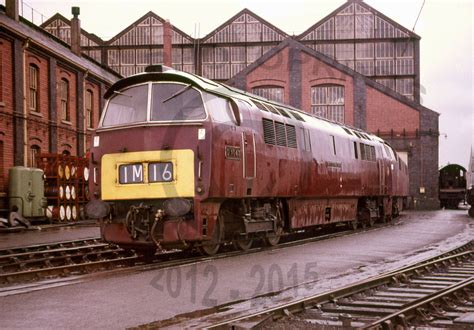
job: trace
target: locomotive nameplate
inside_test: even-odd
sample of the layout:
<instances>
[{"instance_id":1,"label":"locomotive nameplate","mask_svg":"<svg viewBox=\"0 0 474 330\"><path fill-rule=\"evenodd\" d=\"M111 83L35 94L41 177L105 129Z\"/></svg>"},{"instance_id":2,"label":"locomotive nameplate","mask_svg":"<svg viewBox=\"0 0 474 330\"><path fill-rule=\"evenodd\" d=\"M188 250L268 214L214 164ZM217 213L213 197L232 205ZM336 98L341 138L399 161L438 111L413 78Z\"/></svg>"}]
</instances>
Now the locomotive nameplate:
<instances>
[{"instance_id":1,"label":"locomotive nameplate","mask_svg":"<svg viewBox=\"0 0 474 330\"><path fill-rule=\"evenodd\" d=\"M338 168L342 168L342 164L339 162L332 162L326 161L326 165L327 167Z\"/></svg>"},{"instance_id":2,"label":"locomotive nameplate","mask_svg":"<svg viewBox=\"0 0 474 330\"><path fill-rule=\"evenodd\" d=\"M240 147L230 146L225 146L225 158L231 160L240 160L241 158L241 149Z\"/></svg>"}]
</instances>

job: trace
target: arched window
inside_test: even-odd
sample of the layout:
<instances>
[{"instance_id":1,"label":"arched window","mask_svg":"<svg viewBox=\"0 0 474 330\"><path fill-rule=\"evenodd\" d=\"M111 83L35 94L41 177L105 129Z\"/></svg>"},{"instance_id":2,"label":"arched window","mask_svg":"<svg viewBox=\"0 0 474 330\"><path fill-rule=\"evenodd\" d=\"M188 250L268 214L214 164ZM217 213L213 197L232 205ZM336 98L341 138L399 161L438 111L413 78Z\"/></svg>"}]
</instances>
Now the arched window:
<instances>
[{"instance_id":1,"label":"arched window","mask_svg":"<svg viewBox=\"0 0 474 330\"><path fill-rule=\"evenodd\" d=\"M69 156L71 155L70 151L66 150L63 150L62 155Z\"/></svg>"},{"instance_id":2,"label":"arched window","mask_svg":"<svg viewBox=\"0 0 474 330\"><path fill-rule=\"evenodd\" d=\"M344 86L336 85L320 85L318 86L311 87L311 107L312 113L317 115L334 121L344 123Z\"/></svg>"},{"instance_id":3,"label":"arched window","mask_svg":"<svg viewBox=\"0 0 474 330\"><path fill-rule=\"evenodd\" d=\"M37 157L40 153L41 151L40 147L37 145L32 145L30 148L29 162L29 166L32 167L37 167Z\"/></svg>"},{"instance_id":4,"label":"arched window","mask_svg":"<svg viewBox=\"0 0 474 330\"><path fill-rule=\"evenodd\" d=\"M92 128L94 127L93 118L93 93L91 90L87 90L86 93L85 101L86 115L86 128Z\"/></svg>"},{"instance_id":5,"label":"arched window","mask_svg":"<svg viewBox=\"0 0 474 330\"><path fill-rule=\"evenodd\" d=\"M39 112L39 108L38 95L39 93L38 88L39 70L37 66L33 64L29 64L29 109L32 111Z\"/></svg>"},{"instance_id":6,"label":"arched window","mask_svg":"<svg viewBox=\"0 0 474 330\"><path fill-rule=\"evenodd\" d=\"M260 86L252 89L252 93L259 96L264 97L270 100L282 103L284 102L284 89L283 87L273 86Z\"/></svg>"},{"instance_id":7,"label":"arched window","mask_svg":"<svg viewBox=\"0 0 474 330\"><path fill-rule=\"evenodd\" d=\"M70 121L69 102L69 83L66 79L62 78L60 82L59 89L60 104L61 116L61 120L66 121Z\"/></svg>"}]
</instances>

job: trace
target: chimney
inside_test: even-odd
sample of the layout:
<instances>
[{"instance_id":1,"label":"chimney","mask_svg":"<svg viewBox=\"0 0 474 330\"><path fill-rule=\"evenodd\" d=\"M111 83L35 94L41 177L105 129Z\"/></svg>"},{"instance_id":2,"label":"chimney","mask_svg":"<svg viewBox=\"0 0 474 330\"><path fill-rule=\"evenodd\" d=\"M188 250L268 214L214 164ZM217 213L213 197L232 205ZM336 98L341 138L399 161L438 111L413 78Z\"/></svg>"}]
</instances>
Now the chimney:
<instances>
[{"instance_id":1,"label":"chimney","mask_svg":"<svg viewBox=\"0 0 474 330\"><path fill-rule=\"evenodd\" d=\"M71 49L73 53L79 56L81 55L81 32L80 21L78 17L80 13L80 8L78 7L72 7L72 11L73 17L71 21Z\"/></svg>"},{"instance_id":2,"label":"chimney","mask_svg":"<svg viewBox=\"0 0 474 330\"><path fill-rule=\"evenodd\" d=\"M163 27L163 63L165 66L172 67L172 29L170 21L167 19L164 24Z\"/></svg>"},{"instance_id":3,"label":"chimney","mask_svg":"<svg viewBox=\"0 0 474 330\"><path fill-rule=\"evenodd\" d=\"M7 16L16 21L19 21L19 0L6 0L6 4L5 2L6 8L6 12Z\"/></svg>"}]
</instances>

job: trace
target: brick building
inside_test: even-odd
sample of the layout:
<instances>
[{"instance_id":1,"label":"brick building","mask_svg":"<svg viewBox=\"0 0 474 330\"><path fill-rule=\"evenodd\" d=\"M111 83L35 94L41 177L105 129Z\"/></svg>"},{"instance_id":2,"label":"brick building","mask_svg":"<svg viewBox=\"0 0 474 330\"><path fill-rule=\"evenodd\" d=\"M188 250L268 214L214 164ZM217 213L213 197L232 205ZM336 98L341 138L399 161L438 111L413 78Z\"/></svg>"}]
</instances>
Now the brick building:
<instances>
[{"instance_id":1,"label":"brick building","mask_svg":"<svg viewBox=\"0 0 474 330\"><path fill-rule=\"evenodd\" d=\"M142 72L147 65L167 63L178 69L230 84L262 96L294 106L311 113L370 131L389 141L408 163L410 174L410 192L413 198L413 207L438 207L437 167L438 161L438 114L420 104L420 37L376 10L361 0L349 0L298 36L290 36L279 28L247 9L242 10L204 37L196 40L153 12L148 12L107 42L86 31L79 29L81 36L78 51L85 57L90 58L123 76ZM73 45L74 23L57 13L45 22L41 27L67 44ZM104 86L103 81L98 85L100 96Z\"/></svg>"},{"instance_id":2,"label":"brick building","mask_svg":"<svg viewBox=\"0 0 474 330\"><path fill-rule=\"evenodd\" d=\"M41 152L61 153L82 156L86 153L93 128L97 125L103 103L103 94L109 85L120 77L111 70L81 56L79 49L74 50L42 29L18 16L18 1L6 1L6 7L0 7L0 182L0 201L6 195L8 180L8 169L13 166L35 166L35 155Z\"/></svg>"}]
</instances>

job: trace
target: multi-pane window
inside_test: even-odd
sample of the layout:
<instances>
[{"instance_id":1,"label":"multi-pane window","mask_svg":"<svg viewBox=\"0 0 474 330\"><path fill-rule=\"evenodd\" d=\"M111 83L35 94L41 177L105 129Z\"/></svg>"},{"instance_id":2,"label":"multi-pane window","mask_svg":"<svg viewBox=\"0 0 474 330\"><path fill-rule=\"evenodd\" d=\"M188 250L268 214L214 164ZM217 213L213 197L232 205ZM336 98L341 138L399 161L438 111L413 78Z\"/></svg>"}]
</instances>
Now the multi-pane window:
<instances>
[{"instance_id":1,"label":"multi-pane window","mask_svg":"<svg viewBox=\"0 0 474 330\"><path fill-rule=\"evenodd\" d=\"M32 167L37 167L37 163L36 158L37 160L37 155L39 155L40 151L40 147L36 145L32 145L30 149L29 162L29 166Z\"/></svg>"},{"instance_id":2,"label":"multi-pane window","mask_svg":"<svg viewBox=\"0 0 474 330\"><path fill-rule=\"evenodd\" d=\"M408 82L399 82L400 87L396 88L396 79L403 78L412 79L416 72L415 58L418 56L415 51L416 40L414 41L409 31L400 27L361 2L348 1L338 12L328 17L306 32L301 36L301 40L308 46L325 55L335 59L340 63L362 74L373 78L396 91L402 90L407 91L411 89ZM380 39L369 43L371 39Z\"/></svg>"},{"instance_id":3,"label":"multi-pane window","mask_svg":"<svg viewBox=\"0 0 474 330\"><path fill-rule=\"evenodd\" d=\"M86 93L85 101L86 113L86 128L93 128L93 93L91 90L87 90Z\"/></svg>"},{"instance_id":4,"label":"multi-pane window","mask_svg":"<svg viewBox=\"0 0 474 330\"><path fill-rule=\"evenodd\" d=\"M360 6L357 6L357 11L355 17L355 38L373 38L374 34L374 28L373 30L374 22L374 15L369 11Z\"/></svg>"},{"instance_id":5,"label":"multi-pane window","mask_svg":"<svg viewBox=\"0 0 474 330\"><path fill-rule=\"evenodd\" d=\"M336 85L322 85L320 86L315 86L311 88L311 95L312 113L317 115L334 121L344 123L344 86Z\"/></svg>"},{"instance_id":6,"label":"multi-pane window","mask_svg":"<svg viewBox=\"0 0 474 330\"><path fill-rule=\"evenodd\" d=\"M354 17L351 15L340 14L335 17L335 33L336 39L353 39L354 37Z\"/></svg>"},{"instance_id":7,"label":"multi-pane window","mask_svg":"<svg viewBox=\"0 0 474 330\"><path fill-rule=\"evenodd\" d=\"M316 44L314 47L315 50L329 57L333 58L335 57L334 44Z\"/></svg>"},{"instance_id":8,"label":"multi-pane window","mask_svg":"<svg viewBox=\"0 0 474 330\"><path fill-rule=\"evenodd\" d=\"M61 120L66 121L70 121L69 100L69 83L66 79L62 78L59 84L60 112L61 110Z\"/></svg>"},{"instance_id":9,"label":"multi-pane window","mask_svg":"<svg viewBox=\"0 0 474 330\"><path fill-rule=\"evenodd\" d=\"M272 27L250 14L243 13L230 23L222 27L209 38L204 40L201 53L202 59L202 75L210 79L223 80L229 79L241 71L248 65L254 62L269 50L275 47L279 41L283 40L286 36ZM265 46L261 46L261 42L266 42ZM222 44L226 44L225 48Z\"/></svg>"},{"instance_id":10,"label":"multi-pane window","mask_svg":"<svg viewBox=\"0 0 474 330\"><path fill-rule=\"evenodd\" d=\"M384 79L376 79L377 82L393 90L395 90L395 79L388 79L382 78Z\"/></svg>"},{"instance_id":11,"label":"multi-pane window","mask_svg":"<svg viewBox=\"0 0 474 330\"><path fill-rule=\"evenodd\" d=\"M354 69L354 44L348 43L345 43L341 44L337 44L335 45L336 55L336 59L341 63L353 69Z\"/></svg>"},{"instance_id":12,"label":"multi-pane window","mask_svg":"<svg viewBox=\"0 0 474 330\"><path fill-rule=\"evenodd\" d=\"M411 99L413 99L414 89L414 80L411 78L404 78L400 79L396 79L396 91L401 94Z\"/></svg>"},{"instance_id":13,"label":"multi-pane window","mask_svg":"<svg viewBox=\"0 0 474 330\"><path fill-rule=\"evenodd\" d=\"M356 54L356 63L355 70L365 75L370 76L374 75L374 43L359 43L355 45Z\"/></svg>"},{"instance_id":14,"label":"multi-pane window","mask_svg":"<svg viewBox=\"0 0 474 330\"><path fill-rule=\"evenodd\" d=\"M284 88L276 86L259 86L261 87L256 87L252 89L252 93L266 98L270 100L271 100L282 103L284 102Z\"/></svg>"},{"instance_id":15,"label":"multi-pane window","mask_svg":"<svg viewBox=\"0 0 474 330\"><path fill-rule=\"evenodd\" d=\"M33 111L38 112L39 111L38 100L38 86L39 72L38 67L32 64L29 67L29 109Z\"/></svg>"}]
</instances>

